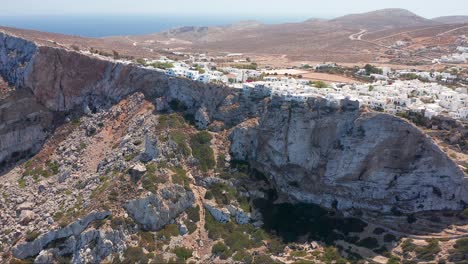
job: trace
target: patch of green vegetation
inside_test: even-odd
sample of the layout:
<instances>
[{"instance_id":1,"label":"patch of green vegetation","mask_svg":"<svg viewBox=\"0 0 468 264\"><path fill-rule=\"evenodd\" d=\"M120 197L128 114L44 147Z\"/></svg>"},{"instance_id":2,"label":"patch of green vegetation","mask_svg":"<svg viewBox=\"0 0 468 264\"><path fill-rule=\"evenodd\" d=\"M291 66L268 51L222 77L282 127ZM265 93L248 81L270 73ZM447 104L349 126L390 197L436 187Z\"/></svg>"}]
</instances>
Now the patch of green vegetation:
<instances>
[{"instance_id":1,"label":"patch of green vegetation","mask_svg":"<svg viewBox=\"0 0 468 264\"><path fill-rule=\"evenodd\" d=\"M87 144L85 142L81 141L80 140L78 151L84 150L87 146Z\"/></svg>"},{"instance_id":2,"label":"patch of green vegetation","mask_svg":"<svg viewBox=\"0 0 468 264\"><path fill-rule=\"evenodd\" d=\"M24 178L20 178L19 180L18 178L18 182L19 188L24 189L26 186L26 182Z\"/></svg>"},{"instance_id":3,"label":"patch of green vegetation","mask_svg":"<svg viewBox=\"0 0 468 264\"><path fill-rule=\"evenodd\" d=\"M319 258L322 261L326 263L330 263L343 264L347 263L347 260L341 256L337 249L334 247L326 247L323 253Z\"/></svg>"},{"instance_id":4,"label":"patch of green vegetation","mask_svg":"<svg viewBox=\"0 0 468 264\"><path fill-rule=\"evenodd\" d=\"M157 232L156 237L160 240L170 240L171 237L174 237L180 235L178 227L176 224L170 224L168 225L167 225L161 230Z\"/></svg>"},{"instance_id":5,"label":"patch of green vegetation","mask_svg":"<svg viewBox=\"0 0 468 264\"><path fill-rule=\"evenodd\" d=\"M165 69L175 68L174 67L174 65L170 62L153 62L155 63L147 64L146 65L146 66L150 66L154 68Z\"/></svg>"},{"instance_id":6,"label":"patch of green vegetation","mask_svg":"<svg viewBox=\"0 0 468 264\"><path fill-rule=\"evenodd\" d=\"M365 70L367 75L376 74L381 74L383 73L382 69L380 69L370 64L366 64L364 67Z\"/></svg>"},{"instance_id":7,"label":"patch of green vegetation","mask_svg":"<svg viewBox=\"0 0 468 264\"><path fill-rule=\"evenodd\" d=\"M138 154L136 153L130 153L132 154L128 154L124 156L125 161L129 162L130 161L134 159Z\"/></svg>"},{"instance_id":8,"label":"patch of green vegetation","mask_svg":"<svg viewBox=\"0 0 468 264\"><path fill-rule=\"evenodd\" d=\"M328 88L328 84L322 81L314 81L312 82L313 81L309 82L309 85L313 86L317 88Z\"/></svg>"},{"instance_id":9,"label":"patch of green vegetation","mask_svg":"<svg viewBox=\"0 0 468 264\"><path fill-rule=\"evenodd\" d=\"M387 264L397 264L401 263L401 259L399 257L395 256L392 255L389 259L388 258Z\"/></svg>"},{"instance_id":10,"label":"patch of green vegetation","mask_svg":"<svg viewBox=\"0 0 468 264\"><path fill-rule=\"evenodd\" d=\"M253 258L251 254L244 250L240 250L234 254L233 259L234 261L238 261L247 264L249 264L253 262Z\"/></svg>"},{"instance_id":11,"label":"patch of green vegetation","mask_svg":"<svg viewBox=\"0 0 468 264\"><path fill-rule=\"evenodd\" d=\"M50 161L50 160L46 162L46 165L51 173L54 175L58 174L59 170L59 163L56 161Z\"/></svg>"},{"instance_id":12,"label":"patch of green vegetation","mask_svg":"<svg viewBox=\"0 0 468 264\"><path fill-rule=\"evenodd\" d=\"M231 204L231 201L236 200L237 196L237 193L235 189L223 183L215 183L210 187L210 191L213 196L218 204L223 205L227 205Z\"/></svg>"},{"instance_id":13,"label":"patch of green vegetation","mask_svg":"<svg viewBox=\"0 0 468 264\"><path fill-rule=\"evenodd\" d=\"M468 219L468 208L464 209L460 214L460 216L464 219Z\"/></svg>"},{"instance_id":14,"label":"patch of green vegetation","mask_svg":"<svg viewBox=\"0 0 468 264\"><path fill-rule=\"evenodd\" d=\"M199 210L200 212L200 208L198 205L195 207L190 207L190 208L186 210L188 217L184 222L185 226L186 225L189 232L189 234L191 234L196 231L197 227L197 225L196 223L200 221L200 217Z\"/></svg>"},{"instance_id":15,"label":"patch of green vegetation","mask_svg":"<svg viewBox=\"0 0 468 264\"><path fill-rule=\"evenodd\" d=\"M171 139L177 144L179 150L183 155L187 156L191 154L191 151L187 143L188 139L187 134L182 131L171 131L169 134Z\"/></svg>"},{"instance_id":16,"label":"patch of green vegetation","mask_svg":"<svg viewBox=\"0 0 468 264\"><path fill-rule=\"evenodd\" d=\"M148 257L144 254L143 249L140 247L129 247L125 250L124 255L124 263L148 263L149 261Z\"/></svg>"},{"instance_id":17,"label":"patch of green vegetation","mask_svg":"<svg viewBox=\"0 0 468 264\"><path fill-rule=\"evenodd\" d=\"M158 188L158 184L163 184L167 181L163 177L159 177L156 173L157 168L156 164L152 163L148 163L147 165L146 163L146 170L147 170L142 180L142 187L147 190L153 193L156 193Z\"/></svg>"},{"instance_id":18,"label":"patch of green vegetation","mask_svg":"<svg viewBox=\"0 0 468 264\"><path fill-rule=\"evenodd\" d=\"M275 264L279 263L271 258L270 256L266 255L258 255L254 257L253 263L258 264Z\"/></svg>"},{"instance_id":19,"label":"patch of green vegetation","mask_svg":"<svg viewBox=\"0 0 468 264\"><path fill-rule=\"evenodd\" d=\"M289 254L289 255L293 257L302 257L300 258L307 256L308 253L305 251L294 251Z\"/></svg>"},{"instance_id":20,"label":"patch of green vegetation","mask_svg":"<svg viewBox=\"0 0 468 264\"><path fill-rule=\"evenodd\" d=\"M460 263L468 263L468 238L463 238L456 240L456 241L453 249L449 251L449 256L448 260L451 262Z\"/></svg>"},{"instance_id":21,"label":"patch of green vegetation","mask_svg":"<svg viewBox=\"0 0 468 264\"><path fill-rule=\"evenodd\" d=\"M28 230L25 236L26 241L29 242L34 241L38 236L39 238L40 233L37 231L33 231L29 230L29 232Z\"/></svg>"},{"instance_id":22,"label":"patch of green vegetation","mask_svg":"<svg viewBox=\"0 0 468 264\"><path fill-rule=\"evenodd\" d=\"M172 181L174 184L178 184L183 186L186 188L184 189L190 190L190 185L189 187L190 181L190 180L186 174L186 172L183 168L179 167L175 167L170 169L175 173L172 176Z\"/></svg>"},{"instance_id":23,"label":"patch of green vegetation","mask_svg":"<svg viewBox=\"0 0 468 264\"><path fill-rule=\"evenodd\" d=\"M232 65L233 68L244 69L256 70L258 66L257 63L252 63L248 64L236 64Z\"/></svg>"},{"instance_id":24,"label":"patch of green vegetation","mask_svg":"<svg viewBox=\"0 0 468 264\"><path fill-rule=\"evenodd\" d=\"M191 207L186 210L187 216L188 214L188 219L196 223L200 221L200 207L198 205L195 207Z\"/></svg>"},{"instance_id":25,"label":"patch of green vegetation","mask_svg":"<svg viewBox=\"0 0 468 264\"><path fill-rule=\"evenodd\" d=\"M414 244L412 239L406 239L406 240L402 242L401 247L403 251L403 252L407 253L405 252L411 252L415 251L415 250L417 246Z\"/></svg>"},{"instance_id":26,"label":"patch of green vegetation","mask_svg":"<svg viewBox=\"0 0 468 264\"><path fill-rule=\"evenodd\" d=\"M177 247L173 249L173 253L176 255L179 260L183 260L184 262L191 257L192 257L193 252L194 251L188 248L182 247Z\"/></svg>"},{"instance_id":27,"label":"patch of green vegetation","mask_svg":"<svg viewBox=\"0 0 468 264\"><path fill-rule=\"evenodd\" d=\"M425 246L420 246L415 249L416 255L416 256L419 260L426 261L430 261L434 260L435 256L441 251L439 244L439 241L436 239L431 239L427 241L429 243Z\"/></svg>"},{"instance_id":28,"label":"patch of green vegetation","mask_svg":"<svg viewBox=\"0 0 468 264\"><path fill-rule=\"evenodd\" d=\"M216 164L214 156L214 152L210 145L210 140L211 142L212 137L208 131L202 131L192 136L190 144L192 151L192 155L199 161L200 165L200 169L205 172L211 169L213 169Z\"/></svg>"},{"instance_id":29,"label":"patch of green vegetation","mask_svg":"<svg viewBox=\"0 0 468 264\"><path fill-rule=\"evenodd\" d=\"M212 254L217 255L215 256L220 256L221 259L225 259L223 257L226 252L229 252L229 248L222 242L217 242L217 243L213 245L212 250Z\"/></svg>"}]
</instances>

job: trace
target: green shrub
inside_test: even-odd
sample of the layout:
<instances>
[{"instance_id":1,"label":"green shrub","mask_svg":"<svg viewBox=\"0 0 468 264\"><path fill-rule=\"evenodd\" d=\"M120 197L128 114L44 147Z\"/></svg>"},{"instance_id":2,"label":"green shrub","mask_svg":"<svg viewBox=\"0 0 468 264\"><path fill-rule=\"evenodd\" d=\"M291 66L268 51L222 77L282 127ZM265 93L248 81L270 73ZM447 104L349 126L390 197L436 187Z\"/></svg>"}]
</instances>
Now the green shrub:
<instances>
[{"instance_id":1,"label":"green shrub","mask_svg":"<svg viewBox=\"0 0 468 264\"><path fill-rule=\"evenodd\" d=\"M187 216L188 214L188 219L189 219L195 223L200 221L200 208L198 205L195 207L191 207L186 210Z\"/></svg>"},{"instance_id":2,"label":"green shrub","mask_svg":"<svg viewBox=\"0 0 468 264\"><path fill-rule=\"evenodd\" d=\"M244 250L241 250L234 254L233 259L235 261L241 262L247 264L251 264L253 262L253 258L251 254L250 254Z\"/></svg>"},{"instance_id":3,"label":"green shrub","mask_svg":"<svg viewBox=\"0 0 468 264\"><path fill-rule=\"evenodd\" d=\"M161 230L157 232L157 235L156 235L159 240L170 240L171 237L177 236L180 234L179 231L178 226L175 224L171 224L167 225Z\"/></svg>"},{"instance_id":4,"label":"green shrub","mask_svg":"<svg viewBox=\"0 0 468 264\"><path fill-rule=\"evenodd\" d=\"M183 186L187 189L190 189L189 185L190 183L190 179L187 177L186 172L183 168L179 167L176 167L171 169L174 173L172 176L172 181L174 184L178 184Z\"/></svg>"},{"instance_id":5,"label":"green shrub","mask_svg":"<svg viewBox=\"0 0 468 264\"><path fill-rule=\"evenodd\" d=\"M450 253L449 260L450 262L463 263L462 261L467 261L468 259L468 238L463 238L456 240L456 241L453 249L448 252Z\"/></svg>"},{"instance_id":6,"label":"green shrub","mask_svg":"<svg viewBox=\"0 0 468 264\"><path fill-rule=\"evenodd\" d=\"M237 196L236 190L223 183L216 183L211 186L210 191L213 196L218 204L223 205L229 205L232 201L236 199L236 194Z\"/></svg>"},{"instance_id":7,"label":"green shrub","mask_svg":"<svg viewBox=\"0 0 468 264\"><path fill-rule=\"evenodd\" d=\"M129 247L125 250L124 255L124 263L148 263L149 261L148 257L144 254L143 249L140 247Z\"/></svg>"},{"instance_id":8,"label":"green shrub","mask_svg":"<svg viewBox=\"0 0 468 264\"><path fill-rule=\"evenodd\" d=\"M191 139L191 143L192 155L199 161L200 165L200 169L205 172L211 169L213 169L216 164L213 151L210 145L210 140L211 142L212 137L207 131L203 131L194 135Z\"/></svg>"},{"instance_id":9,"label":"green shrub","mask_svg":"<svg viewBox=\"0 0 468 264\"><path fill-rule=\"evenodd\" d=\"M177 247L173 249L173 253L178 257L178 259L185 261L191 257L192 257L193 250L183 247Z\"/></svg>"},{"instance_id":10,"label":"green shrub","mask_svg":"<svg viewBox=\"0 0 468 264\"><path fill-rule=\"evenodd\" d=\"M273 260L270 256L264 255L258 255L254 257L254 259L253 263L258 264L273 264L278 263L277 261Z\"/></svg>"},{"instance_id":11,"label":"green shrub","mask_svg":"<svg viewBox=\"0 0 468 264\"><path fill-rule=\"evenodd\" d=\"M189 147L187 143L188 138L186 134L182 131L171 131L169 134L171 139L177 144L178 148L181 153L182 154L186 156L191 154L190 148Z\"/></svg>"},{"instance_id":12,"label":"green shrub","mask_svg":"<svg viewBox=\"0 0 468 264\"><path fill-rule=\"evenodd\" d=\"M460 216L464 219L468 219L468 208L464 209L460 214Z\"/></svg>"},{"instance_id":13,"label":"green shrub","mask_svg":"<svg viewBox=\"0 0 468 264\"><path fill-rule=\"evenodd\" d=\"M387 264L399 264L401 260L400 259L399 257L395 256L392 255L389 259L388 258Z\"/></svg>"},{"instance_id":14,"label":"green shrub","mask_svg":"<svg viewBox=\"0 0 468 264\"><path fill-rule=\"evenodd\" d=\"M416 252L416 256L419 260L428 261L434 260L435 256L441 251L438 240L434 239L431 239L427 241L429 243L425 246L417 247L415 251Z\"/></svg>"},{"instance_id":15,"label":"green shrub","mask_svg":"<svg viewBox=\"0 0 468 264\"><path fill-rule=\"evenodd\" d=\"M403 251L403 252L407 253L405 252L411 252L415 250L417 245L413 244L413 240L411 239L406 239L406 240L402 242L401 247Z\"/></svg>"},{"instance_id":16,"label":"green shrub","mask_svg":"<svg viewBox=\"0 0 468 264\"><path fill-rule=\"evenodd\" d=\"M35 240L40 234L38 231L27 231L25 238L27 242L30 242Z\"/></svg>"},{"instance_id":17,"label":"green shrub","mask_svg":"<svg viewBox=\"0 0 468 264\"><path fill-rule=\"evenodd\" d=\"M212 250L212 254L220 256L218 255L220 255L224 253L229 250L227 246L222 242L217 242L217 243L213 245Z\"/></svg>"},{"instance_id":18,"label":"green shrub","mask_svg":"<svg viewBox=\"0 0 468 264\"><path fill-rule=\"evenodd\" d=\"M24 178L20 178L19 180L18 178L18 182L19 188L24 189L26 186L26 182Z\"/></svg>"}]
</instances>

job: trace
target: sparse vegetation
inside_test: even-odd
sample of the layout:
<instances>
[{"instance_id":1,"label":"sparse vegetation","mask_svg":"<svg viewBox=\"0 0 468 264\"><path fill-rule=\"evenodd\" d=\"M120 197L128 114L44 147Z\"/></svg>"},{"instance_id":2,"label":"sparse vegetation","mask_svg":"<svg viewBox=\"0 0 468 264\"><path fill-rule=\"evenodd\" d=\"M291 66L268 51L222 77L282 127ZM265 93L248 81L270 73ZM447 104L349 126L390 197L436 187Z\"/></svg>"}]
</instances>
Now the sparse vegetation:
<instances>
[{"instance_id":1,"label":"sparse vegetation","mask_svg":"<svg viewBox=\"0 0 468 264\"><path fill-rule=\"evenodd\" d=\"M450 262L463 263L467 263L468 261L468 238L461 238L456 241L453 249L449 251L450 255L448 259Z\"/></svg>"},{"instance_id":2,"label":"sparse vegetation","mask_svg":"<svg viewBox=\"0 0 468 264\"><path fill-rule=\"evenodd\" d=\"M216 163L215 161L213 149L211 148L210 143L212 137L209 132L203 131L198 133L191 138L191 143L192 155L199 161L200 169L205 172L211 169L213 169Z\"/></svg>"},{"instance_id":3,"label":"sparse vegetation","mask_svg":"<svg viewBox=\"0 0 468 264\"><path fill-rule=\"evenodd\" d=\"M173 251L174 255L175 253L177 257L179 260L185 261L184 262L191 257L192 257L193 250L183 247L176 247Z\"/></svg>"},{"instance_id":4,"label":"sparse vegetation","mask_svg":"<svg viewBox=\"0 0 468 264\"><path fill-rule=\"evenodd\" d=\"M180 235L179 234L179 230L177 225L175 224L168 224L170 225L166 225L162 230L158 231L156 235L159 240L170 240L171 237Z\"/></svg>"}]
</instances>

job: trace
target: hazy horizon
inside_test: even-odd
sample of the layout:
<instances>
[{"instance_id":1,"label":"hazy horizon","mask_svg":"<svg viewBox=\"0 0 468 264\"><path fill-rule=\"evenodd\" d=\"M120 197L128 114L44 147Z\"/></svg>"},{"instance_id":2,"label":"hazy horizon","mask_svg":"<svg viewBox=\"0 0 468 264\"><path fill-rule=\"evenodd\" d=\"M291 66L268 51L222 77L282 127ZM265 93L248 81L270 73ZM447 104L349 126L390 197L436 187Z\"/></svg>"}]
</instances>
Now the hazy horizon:
<instances>
[{"instance_id":1,"label":"hazy horizon","mask_svg":"<svg viewBox=\"0 0 468 264\"><path fill-rule=\"evenodd\" d=\"M97 3L90 0L73 1L69 0L42 0L38 6L36 0L18 0L2 3L0 11L0 26L4 26L58 33L91 37L102 37L120 35L140 35L154 33L182 26L219 26L231 24L245 20L254 20L268 24L291 23L304 21L311 18L330 19L349 14L366 12L388 8L399 8L406 9L418 15L428 18L452 15L468 15L468 3L463 0L429 1L378 1L362 0L358 3L340 0L329 0L325 2L321 2L314 0L291 0L286 3L278 1L254 0L226 0L214 2L207 0L175 0L163 3L155 0L101 0Z\"/></svg>"},{"instance_id":2,"label":"hazy horizon","mask_svg":"<svg viewBox=\"0 0 468 264\"><path fill-rule=\"evenodd\" d=\"M75 1L69 0L42 0L39 5L37 0L16 0L1 3L0 16L40 16L75 15L79 16L88 15L120 16L125 15L129 16L188 15L193 17L218 16L240 17L248 19L262 19L274 17L279 18L291 18L295 17L308 18L331 18L353 13L359 13L388 8L399 8L406 9L419 15L428 18L457 15L468 15L468 1L464 0L429 1L417 0L384 0L380 1L366 0L355 1L335 0L322 1L312 0L291 0L286 2L275 0L226 0L214 2L210 0L173 0L169 2L164 2L152 0L102 0L98 1L88 0Z\"/></svg>"}]
</instances>

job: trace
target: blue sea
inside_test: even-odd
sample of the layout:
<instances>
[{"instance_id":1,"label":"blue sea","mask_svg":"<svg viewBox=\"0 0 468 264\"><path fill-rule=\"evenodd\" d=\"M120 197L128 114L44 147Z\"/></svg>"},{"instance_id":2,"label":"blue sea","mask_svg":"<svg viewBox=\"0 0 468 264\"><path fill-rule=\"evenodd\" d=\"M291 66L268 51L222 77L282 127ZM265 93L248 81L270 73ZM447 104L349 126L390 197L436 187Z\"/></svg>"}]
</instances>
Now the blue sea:
<instances>
[{"instance_id":1,"label":"blue sea","mask_svg":"<svg viewBox=\"0 0 468 264\"><path fill-rule=\"evenodd\" d=\"M235 16L221 16L217 17L213 16L195 17L175 15L177 16L150 16L146 15L142 16L100 16L95 15L91 16L0 16L0 25L4 26L36 30L57 33L90 37L100 37L122 35L140 35L158 32L182 26L211 26L226 25L238 22L244 20L256 20L265 23L269 23L298 22L307 19L303 17L285 18L272 17L262 18Z\"/></svg>"}]
</instances>

